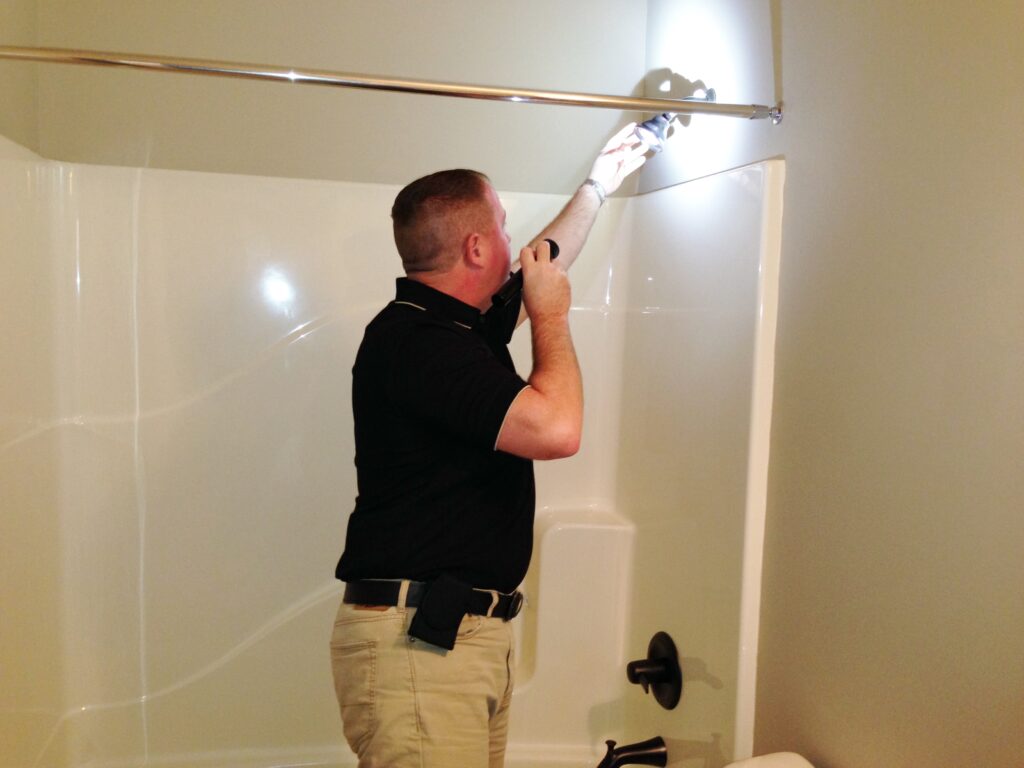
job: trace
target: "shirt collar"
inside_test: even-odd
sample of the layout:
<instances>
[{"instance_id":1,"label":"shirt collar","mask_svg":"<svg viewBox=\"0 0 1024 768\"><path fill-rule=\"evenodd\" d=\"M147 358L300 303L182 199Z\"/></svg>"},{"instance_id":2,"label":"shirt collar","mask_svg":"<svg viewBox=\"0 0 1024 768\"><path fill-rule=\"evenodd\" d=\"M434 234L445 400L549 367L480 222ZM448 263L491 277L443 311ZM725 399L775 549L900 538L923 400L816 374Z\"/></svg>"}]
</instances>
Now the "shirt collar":
<instances>
[{"instance_id":1,"label":"shirt collar","mask_svg":"<svg viewBox=\"0 0 1024 768\"><path fill-rule=\"evenodd\" d=\"M476 328L479 324L481 316L480 310L426 284L404 277L396 278L396 302L403 302L411 304L456 323L471 328Z\"/></svg>"}]
</instances>

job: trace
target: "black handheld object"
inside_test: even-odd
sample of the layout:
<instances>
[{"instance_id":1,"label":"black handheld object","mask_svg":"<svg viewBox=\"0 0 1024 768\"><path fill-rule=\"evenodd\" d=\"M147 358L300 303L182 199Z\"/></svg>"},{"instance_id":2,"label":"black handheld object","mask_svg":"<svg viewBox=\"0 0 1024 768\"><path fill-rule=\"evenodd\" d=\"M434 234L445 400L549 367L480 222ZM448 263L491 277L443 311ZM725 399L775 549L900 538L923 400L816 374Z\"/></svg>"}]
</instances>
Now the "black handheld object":
<instances>
[{"instance_id":1,"label":"black handheld object","mask_svg":"<svg viewBox=\"0 0 1024 768\"><path fill-rule=\"evenodd\" d=\"M509 278L492 298L492 307L488 314L496 307L504 307L520 296L523 286L523 278L521 270L511 273ZM554 241L550 239L544 239L550 246L551 256L552 260L558 257L560 250L558 244Z\"/></svg>"},{"instance_id":2,"label":"black handheld object","mask_svg":"<svg viewBox=\"0 0 1024 768\"><path fill-rule=\"evenodd\" d=\"M510 274L510 277L492 297L492 305L485 315L487 326L490 332L505 344L510 341L518 321L522 300L523 276L521 269ZM560 250L558 244L551 239L544 239L549 244L552 260L558 257Z\"/></svg>"},{"instance_id":3,"label":"black handheld object","mask_svg":"<svg viewBox=\"0 0 1024 768\"><path fill-rule=\"evenodd\" d=\"M408 631L409 636L420 639L447 650L453 650L461 621L468 611L470 601L473 591L471 587L447 575L442 575L429 583L421 597L419 607L410 624Z\"/></svg>"}]
</instances>

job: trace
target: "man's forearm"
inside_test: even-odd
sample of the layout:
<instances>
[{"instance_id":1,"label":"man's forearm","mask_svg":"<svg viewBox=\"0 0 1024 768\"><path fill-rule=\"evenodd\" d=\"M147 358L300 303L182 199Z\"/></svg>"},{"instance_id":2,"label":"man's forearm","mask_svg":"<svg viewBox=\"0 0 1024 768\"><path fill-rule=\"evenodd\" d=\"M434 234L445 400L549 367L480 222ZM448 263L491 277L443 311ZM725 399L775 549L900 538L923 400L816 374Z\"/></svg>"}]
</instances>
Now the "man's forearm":
<instances>
[{"instance_id":1,"label":"man's forearm","mask_svg":"<svg viewBox=\"0 0 1024 768\"><path fill-rule=\"evenodd\" d=\"M533 245L546 238L554 239L561 248L559 263L560 269L567 270L580 252L596 220L597 214L606 196L616 191L627 176L644 164L646 146L635 133L636 123L629 123L607 142L593 163L587 179L577 190L568 203L549 225L537 237Z\"/></svg>"},{"instance_id":2,"label":"man's forearm","mask_svg":"<svg viewBox=\"0 0 1024 768\"><path fill-rule=\"evenodd\" d=\"M593 163L586 181L578 187L572 197L555 218L536 236L530 245L536 249L544 239L551 239L558 244L560 251L556 264L562 271L567 272L581 251L589 235L607 195L616 191L624 179L644 163L646 147L635 135L635 123L629 123L607 142ZM526 318L525 305L517 323L522 323Z\"/></svg>"},{"instance_id":3,"label":"man's forearm","mask_svg":"<svg viewBox=\"0 0 1024 768\"><path fill-rule=\"evenodd\" d=\"M529 246L535 248L546 239L554 240L559 245L559 257L553 262L566 272L579 255L596 220L598 212L603 203L603 199L590 184L582 184L556 217L535 237ZM527 313L524 305L517 321L517 327L527 319Z\"/></svg>"},{"instance_id":4,"label":"man's forearm","mask_svg":"<svg viewBox=\"0 0 1024 768\"><path fill-rule=\"evenodd\" d=\"M600 195L592 185L584 183L576 191L573 196L558 214L531 243L532 248L548 237L558 243L560 251L556 263L564 270L568 270L581 251L594 224L603 201Z\"/></svg>"}]
</instances>

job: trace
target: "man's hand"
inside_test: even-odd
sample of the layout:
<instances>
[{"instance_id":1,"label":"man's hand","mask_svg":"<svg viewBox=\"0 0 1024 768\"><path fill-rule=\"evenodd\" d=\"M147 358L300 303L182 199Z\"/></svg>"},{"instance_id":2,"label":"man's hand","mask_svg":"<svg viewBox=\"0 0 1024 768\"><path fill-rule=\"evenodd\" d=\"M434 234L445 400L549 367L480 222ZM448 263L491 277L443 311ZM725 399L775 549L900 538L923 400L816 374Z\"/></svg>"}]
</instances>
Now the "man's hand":
<instances>
[{"instance_id":1,"label":"man's hand","mask_svg":"<svg viewBox=\"0 0 1024 768\"><path fill-rule=\"evenodd\" d=\"M549 243L542 241L535 249L528 246L523 248L519 254L523 277L523 300L526 313L534 323L550 318L563 318L567 316L571 305L571 290L568 278L565 272L552 262Z\"/></svg>"},{"instance_id":2,"label":"man's hand","mask_svg":"<svg viewBox=\"0 0 1024 768\"><path fill-rule=\"evenodd\" d=\"M627 125L617 133L608 141L595 160L588 177L598 182L607 195L611 195L621 184L623 180L645 163L647 147L635 135L636 122Z\"/></svg>"}]
</instances>

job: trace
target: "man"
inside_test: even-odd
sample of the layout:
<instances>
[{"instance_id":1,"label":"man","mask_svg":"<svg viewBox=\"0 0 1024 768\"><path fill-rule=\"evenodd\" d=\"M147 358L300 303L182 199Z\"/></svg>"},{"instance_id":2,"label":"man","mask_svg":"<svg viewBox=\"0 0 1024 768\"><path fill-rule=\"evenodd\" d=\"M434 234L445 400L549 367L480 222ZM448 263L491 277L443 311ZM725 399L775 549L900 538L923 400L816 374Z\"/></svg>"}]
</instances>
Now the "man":
<instances>
[{"instance_id":1,"label":"man","mask_svg":"<svg viewBox=\"0 0 1024 768\"><path fill-rule=\"evenodd\" d=\"M345 736L363 768L483 768L503 765L514 664L510 621L520 609L523 597L515 591L525 575L532 549L534 508L533 460L569 457L578 450L582 426L582 381L569 330L570 289L565 271L577 257L604 201L645 158L631 123L611 139L595 161L588 178L558 215L519 256L523 281L522 306L531 328L534 366L526 382L517 375L507 348L507 323L491 302L509 275L512 260L503 207L486 176L469 170L442 171L412 182L397 195L392 211L395 240L407 277L398 279L396 297L369 324L352 370L358 495L336 574L347 584L332 635L332 663ZM557 260L546 238L559 245Z\"/></svg>"}]
</instances>

